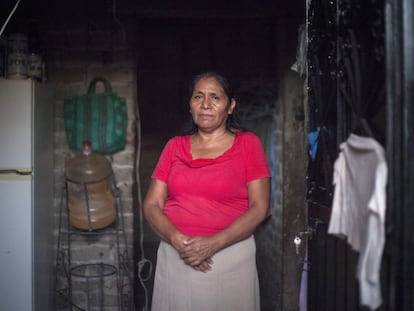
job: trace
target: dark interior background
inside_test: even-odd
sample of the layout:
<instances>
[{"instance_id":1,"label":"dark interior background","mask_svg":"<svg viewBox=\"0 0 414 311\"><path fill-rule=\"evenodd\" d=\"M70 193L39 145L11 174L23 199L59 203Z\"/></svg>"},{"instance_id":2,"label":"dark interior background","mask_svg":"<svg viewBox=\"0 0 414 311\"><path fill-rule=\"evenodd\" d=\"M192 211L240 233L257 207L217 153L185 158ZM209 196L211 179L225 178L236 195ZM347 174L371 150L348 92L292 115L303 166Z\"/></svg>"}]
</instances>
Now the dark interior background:
<instances>
[{"instance_id":1,"label":"dark interior background","mask_svg":"<svg viewBox=\"0 0 414 311\"><path fill-rule=\"evenodd\" d=\"M35 1L21 0L3 35L15 32L25 33L30 38L29 45L30 51L42 54L47 64L47 32L54 29L100 31L98 30L112 31L119 34L136 55L138 82L138 102L141 118L141 125L143 132L162 132L173 134L181 130L182 126L188 119L187 93L189 81L194 74L204 70L213 70L221 72L231 80L236 91L258 81L273 81L276 87L278 77L294 63L298 25L304 21L305 6L304 1L261 0L257 1L180 1L84 0L61 1L43 0ZM4 0L0 5L0 23L3 24L17 1ZM103 62L110 61L103 56ZM239 106L244 103L240 97ZM108 58L112 54L108 50Z\"/></svg>"}]
</instances>

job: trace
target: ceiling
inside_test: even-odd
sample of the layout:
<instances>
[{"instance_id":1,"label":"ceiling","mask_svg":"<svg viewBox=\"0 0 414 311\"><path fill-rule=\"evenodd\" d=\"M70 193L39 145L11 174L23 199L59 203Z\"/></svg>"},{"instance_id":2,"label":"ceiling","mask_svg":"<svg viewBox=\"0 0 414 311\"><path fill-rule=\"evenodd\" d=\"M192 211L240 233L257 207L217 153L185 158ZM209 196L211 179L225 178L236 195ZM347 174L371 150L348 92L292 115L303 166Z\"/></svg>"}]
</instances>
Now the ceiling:
<instances>
[{"instance_id":1,"label":"ceiling","mask_svg":"<svg viewBox=\"0 0 414 311\"><path fill-rule=\"evenodd\" d=\"M257 0L199 1L177 0L172 1L164 0L75 0L68 1L55 0L20 0L16 10L7 25L5 32L16 31L23 29L68 28L74 29L92 25L101 28L107 28L114 27L120 23L127 26L135 25L142 21L151 20L208 19L264 19L294 16L303 16L304 1L268 0ZM18 0L2 0L0 4L0 23L2 26L18 1Z\"/></svg>"}]
</instances>

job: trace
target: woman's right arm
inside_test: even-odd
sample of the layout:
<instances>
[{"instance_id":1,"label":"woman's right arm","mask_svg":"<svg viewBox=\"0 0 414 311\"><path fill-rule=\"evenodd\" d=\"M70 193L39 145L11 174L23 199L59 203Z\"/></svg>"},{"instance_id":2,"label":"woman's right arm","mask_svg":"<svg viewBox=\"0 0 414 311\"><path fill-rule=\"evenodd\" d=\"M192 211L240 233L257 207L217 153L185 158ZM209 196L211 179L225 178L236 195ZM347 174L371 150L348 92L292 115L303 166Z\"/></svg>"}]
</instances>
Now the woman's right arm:
<instances>
[{"instance_id":1,"label":"woman's right arm","mask_svg":"<svg viewBox=\"0 0 414 311\"><path fill-rule=\"evenodd\" d=\"M167 196L167 184L157 179L152 179L148 191L144 200L143 207L144 214L148 222L157 235L163 240L170 244L178 251L185 247L187 241L190 237L181 233L169 220L164 214L163 211L164 206ZM210 258L199 264L198 266L193 266L194 270L205 272L210 271L212 262Z\"/></svg>"},{"instance_id":2,"label":"woman's right arm","mask_svg":"<svg viewBox=\"0 0 414 311\"><path fill-rule=\"evenodd\" d=\"M147 193L143 203L143 211L146 219L156 234L163 240L171 244L174 248L178 250L184 247L184 243L189 237L181 233L169 220L164 214L163 211L164 206L167 196L167 186L165 182L157 179L152 179Z\"/></svg>"}]
</instances>

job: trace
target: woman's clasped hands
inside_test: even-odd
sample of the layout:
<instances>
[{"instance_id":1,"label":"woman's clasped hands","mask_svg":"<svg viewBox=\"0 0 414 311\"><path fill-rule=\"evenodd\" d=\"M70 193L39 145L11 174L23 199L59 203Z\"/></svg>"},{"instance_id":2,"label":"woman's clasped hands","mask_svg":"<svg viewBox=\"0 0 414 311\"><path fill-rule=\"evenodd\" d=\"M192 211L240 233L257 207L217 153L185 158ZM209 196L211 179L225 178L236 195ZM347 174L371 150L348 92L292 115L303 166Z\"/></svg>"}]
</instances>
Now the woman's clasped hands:
<instances>
[{"instance_id":1,"label":"woman's clasped hands","mask_svg":"<svg viewBox=\"0 0 414 311\"><path fill-rule=\"evenodd\" d=\"M183 241L183 246L178 250L180 256L186 264L194 268L195 270L203 272L207 272L211 270L213 262L211 258L215 252L213 246L214 244L211 237L199 236L191 237Z\"/></svg>"}]
</instances>

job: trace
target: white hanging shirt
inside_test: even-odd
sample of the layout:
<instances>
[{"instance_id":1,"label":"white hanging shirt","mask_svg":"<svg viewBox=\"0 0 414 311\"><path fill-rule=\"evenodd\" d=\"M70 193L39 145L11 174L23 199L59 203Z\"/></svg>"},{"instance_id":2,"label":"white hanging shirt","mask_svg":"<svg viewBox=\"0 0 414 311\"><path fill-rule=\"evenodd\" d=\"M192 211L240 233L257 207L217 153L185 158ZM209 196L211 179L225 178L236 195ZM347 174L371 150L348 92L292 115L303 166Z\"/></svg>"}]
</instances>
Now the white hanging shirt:
<instances>
[{"instance_id":1,"label":"white hanging shirt","mask_svg":"<svg viewBox=\"0 0 414 311\"><path fill-rule=\"evenodd\" d=\"M387 166L385 158L385 153L381 145L374 139L351 134L346 142L340 144L340 153L334 165L333 182L335 186L331 216L328 229L328 233L347 239L348 244L359 253L357 271L357 276L359 283L360 303L374 310L382 304L380 281L380 268L385 239L386 184L387 180Z\"/></svg>"}]
</instances>

